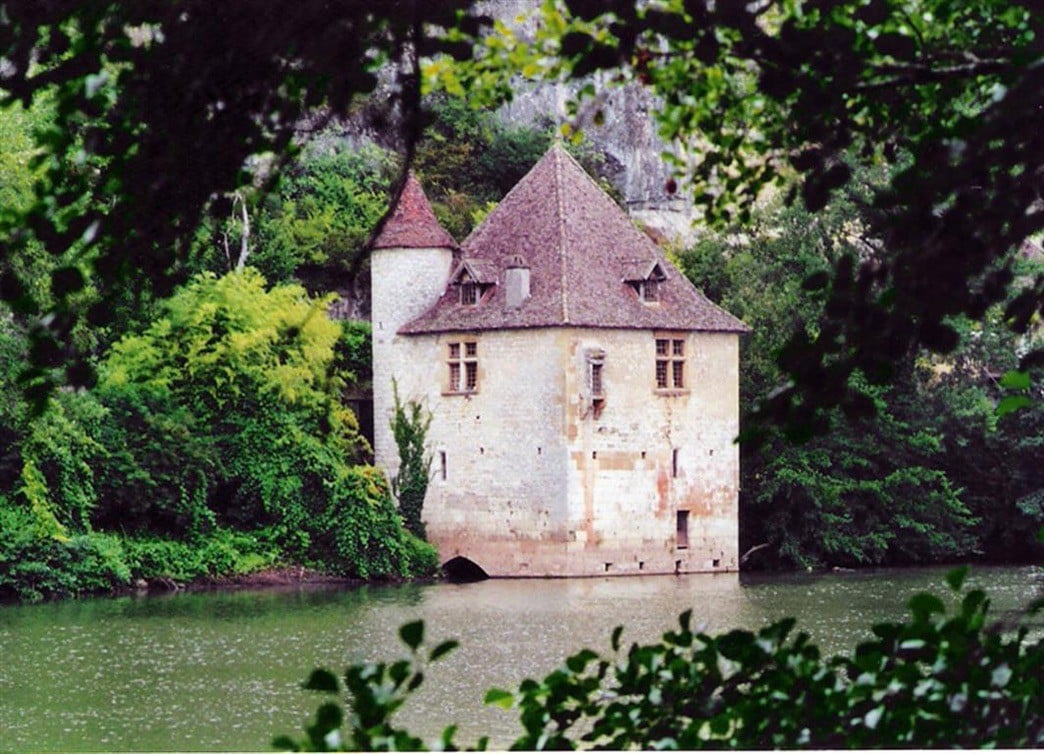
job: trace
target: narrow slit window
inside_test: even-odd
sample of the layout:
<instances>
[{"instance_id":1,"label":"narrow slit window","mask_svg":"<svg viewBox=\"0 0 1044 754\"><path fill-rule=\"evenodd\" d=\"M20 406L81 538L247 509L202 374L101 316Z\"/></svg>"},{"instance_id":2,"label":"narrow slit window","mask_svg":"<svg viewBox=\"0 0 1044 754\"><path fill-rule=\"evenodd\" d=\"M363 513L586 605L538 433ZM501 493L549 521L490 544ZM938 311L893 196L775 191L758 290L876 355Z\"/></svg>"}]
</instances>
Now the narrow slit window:
<instances>
[{"instance_id":1,"label":"narrow slit window","mask_svg":"<svg viewBox=\"0 0 1044 754\"><path fill-rule=\"evenodd\" d=\"M440 471L440 476L441 480L446 481L448 477L448 472L447 455L446 451L439 451Z\"/></svg>"},{"instance_id":2,"label":"narrow slit window","mask_svg":"<svg viewBox=\"0 0 1044 754\"><path fill-rule=\"evenodd\" d=\"M600 363L592 363L590 366L590 372L591 392L594 397L601 397L603 393L603 384L602 375L603 365Z\"/></svg>"},{"instance_id":3,"label":"narrow slit window","mask_svg":"<svg viewBox=\"0 0 1044 754\"><path fill-rule=\"evenodd\" d=\"M672 470L671 474L673 478L677 478L679 475L679 449L675 447L672 451Z\"/></svg>"},{"instance_id":4,"label":"narrow slit window","mask_svg":"<svg viewBox=\"0 0 1044 754\"><path fill-rule=\"evenodd\" d=\"M592 347L586 349L584 354L586 365L586 386L590 403L589 406L595 419L599 418L605 405L604 361L606 356L605 349Z\"/></svg>"},{"instance_id":5,"label":"narrow slit window","mask_svg":"<svg viewBox=\"0 0 1044 754\"><path fill-rule=\"evenodd\" d=\"M677 511L676 547L679 549L686 549L689 545L689 533L688 529L689 517L689 511Z\"/></svg>"}]
</instances>

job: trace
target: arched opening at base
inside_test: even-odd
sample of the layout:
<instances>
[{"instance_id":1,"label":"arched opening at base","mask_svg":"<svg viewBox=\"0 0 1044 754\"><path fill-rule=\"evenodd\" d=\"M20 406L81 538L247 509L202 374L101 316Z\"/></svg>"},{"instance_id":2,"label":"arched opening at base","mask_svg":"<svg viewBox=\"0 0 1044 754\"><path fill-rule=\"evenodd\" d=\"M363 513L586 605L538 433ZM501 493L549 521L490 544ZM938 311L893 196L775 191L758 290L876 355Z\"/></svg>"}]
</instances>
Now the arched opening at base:
<instances>
[{"instance_id":1,"label":"arched opening at base","mask_svg":"<svg viewBox=\"0 0 1044 754\"><path fill-rule=\"evenodd\" d=\"M488 579L489 575L477 564L473 561L463 556L456 556L443 564L442 569L447 579L452 582L459 583L473 582Z\"/></svg>"}]
</instances>

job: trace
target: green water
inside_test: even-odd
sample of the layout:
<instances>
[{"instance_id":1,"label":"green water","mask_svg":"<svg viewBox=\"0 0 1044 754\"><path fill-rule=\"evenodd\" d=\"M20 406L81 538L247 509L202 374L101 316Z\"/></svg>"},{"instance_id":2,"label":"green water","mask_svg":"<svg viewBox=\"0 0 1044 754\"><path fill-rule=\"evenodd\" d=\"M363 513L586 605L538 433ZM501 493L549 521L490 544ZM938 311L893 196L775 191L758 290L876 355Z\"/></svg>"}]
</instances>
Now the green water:
<instances>
[{"instance_id":1,"label":"green water","mask_svg":"<svg viewBox=\"0 0 1044 754\"><path fill-rule=\"evenodd\" d=\"M467 743L486 733L503 746L519 733L513 713L481 705L484 690L492 686L515 687L524 677L544 675L582 645L605 649L613 626L625 625L624 640L653 640L673 625L680 611L692 607L696 621L713 631L756 626L792 614L828 654L841 652L868 636L871 623L903 617L909 596L928 587L941 592L945 569L912 569L821 575L789 575L751 578L728 575L562 580L499 580L467 585L442 584L375 588L179 594L157 597L97 599L38 605L0 607L0 751L45 750L267 750L273 734L298 732L315 709L318 698L300 690L300 683L317 664L340 670L349 662L397 658L403 653L396 637L398 625L422 617L427 623L430 643L456 637L463 646L430 670L425 687L403 712L402 721L431 739L448 723L460 724L459 742ZM974 568L971 581L989 591L997 616L1009 619L1044 587L1044 568Z\"/></svg>"}]
</instances>

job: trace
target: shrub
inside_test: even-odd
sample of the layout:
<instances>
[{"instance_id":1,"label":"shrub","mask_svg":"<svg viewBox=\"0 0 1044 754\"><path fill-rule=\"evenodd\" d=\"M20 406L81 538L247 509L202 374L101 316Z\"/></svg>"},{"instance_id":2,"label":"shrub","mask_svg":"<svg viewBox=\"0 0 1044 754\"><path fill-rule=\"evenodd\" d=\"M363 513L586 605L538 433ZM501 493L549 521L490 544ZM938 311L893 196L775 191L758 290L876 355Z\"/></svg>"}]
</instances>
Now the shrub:
<instances>
[{"instance_id":1,"label":"shrub","mask_svg":"<svg viewBox=\"0 0 1044 754\"><path fill-rule=\"evenodd\" d=\"M215 527L246 529L266 527L279 538L278 545L286 556L360 578L405 576L427 560L407 538L384 486L373 486L378 472L349 465L369 450L353 415L340 401L349 374L342 367L349 362L361 372L360 352L368 341L365 329L354 328L350 339L325 314L325 302L310 300L298 286L280 286L267 291L260 275L250 268L221 278L200 276L166 303L165 313L143 333L124 338L113 347L101 370L99 392L117 421L105 441L111 452L96 520L108 526L123 525L132 531L206 540ZM176 580L212 568L172 551L139 552L142 568L165 570Z\"/></svg>"},{"instance_id":2,"label":"shrub","mask_svg":"<svg viewBox=\"0 0 1044 754\"><path fill-rule=\"evenodd\" d=\"M328 567L343 575L360 578L394 578L433 574L439 565L434 548L403 530L401 520L397 514L383 473L374 467L353 467L334 484L327 508L320 515L314 528L315 555Z\"/></svg>"},{"instance_id":3,"label":"shrub","mask_svg":"<svg viewBox=\"0 0 1044 754\"><path fill-rule=\"evenodd\" d=\"M127 560L134 579L166 579L182 583L209 577L249 573L271 566L280 560L279 550L263 536L223 529L217 529L206 537L193 541L182 541L144 537L128 537L123 540Z\"/></svg>"},{"instance_id":4,"label":"shrub","mask_svg":"<svg viewBox=\"0 0 1044 754\"><path fill-rule=\"evenodd\" d=\"M92 520L97 527L131 532L190 538L211 530L216 523L208 498L220 465L214 441L200 426L200 421L190 411L174 402L169 393L145 390L129 385L118 391L101 391L110 416L99 435L99 441L106 449L107 457L96 469L96 483L99 498Z\"/></svg>"},{"instance_id":5,"label":"shrub","mask_svg":"<svg viewBox=\"0 0 1044 754\"><path fill-rule=\"evenodd\" d=\"M91 530L90 519L97 500L95 488L95 468L106 452L96 439L101 426L106 420L106 411L90 394L62 392L48 401L44 410L32 423L20 446L22 464L20 494L36 513L40 522L50 519L59 526L62 533L73 532L85 533Z\"/></svg>"},{"instance_id":6,"label":"shrub","mask_svg":"<svg viewBox=\"0 0 1044 754\"><path fill-rule=\"evenodd\" d=\"M128 583L131 576L120 541L115 536L95 533L67 537L38 533L35 514L23 505L11 504L0 497L0 598L33 601L45 598L73 596L109 590Z\"/></svg>"}]
</instances>

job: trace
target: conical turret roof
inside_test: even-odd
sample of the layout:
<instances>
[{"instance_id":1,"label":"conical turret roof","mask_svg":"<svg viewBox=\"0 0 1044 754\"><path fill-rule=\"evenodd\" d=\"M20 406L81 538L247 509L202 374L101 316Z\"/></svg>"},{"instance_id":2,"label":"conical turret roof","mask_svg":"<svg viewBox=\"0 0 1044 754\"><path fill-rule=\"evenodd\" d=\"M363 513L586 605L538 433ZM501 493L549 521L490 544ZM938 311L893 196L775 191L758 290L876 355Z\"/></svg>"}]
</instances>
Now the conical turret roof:
<instances>
[{"instance_id":1,"label":"conical turret roof","mask_svg":"<svg viewBox=\"0 0 1044 754\"><path fill-rule=\"evenodd\" d=\"M409 171L395 208L372 245L372 249L415 248L457 248L457 243L438 221L420 184L413 172Z\"/></svg>"},{"instance_id":2,"label":"conical turret roof","mask_svg":"<svg viewBox=\"0 0 1044 754\"><path fill-rule=\"evenodd\" d=\"M561 146L556 145L536 164L462 244L462 263L486 271L481 282L489 283L477 305L464 304L453 282L432 309L401 329L403 333L417 333L564 326L695 331L748 332L748 326L705 298L666 258L663 252L650 238L635 227L628 216ZM523 260L530 269L530 296L519 306L507 307L503 283L505 270ZM641 298L641 284L655 278L656 301Z\"/></svg>"}]
</instances>

